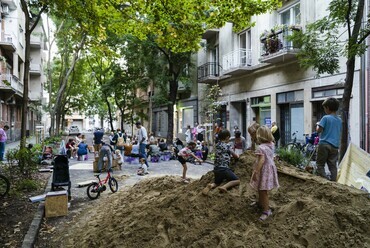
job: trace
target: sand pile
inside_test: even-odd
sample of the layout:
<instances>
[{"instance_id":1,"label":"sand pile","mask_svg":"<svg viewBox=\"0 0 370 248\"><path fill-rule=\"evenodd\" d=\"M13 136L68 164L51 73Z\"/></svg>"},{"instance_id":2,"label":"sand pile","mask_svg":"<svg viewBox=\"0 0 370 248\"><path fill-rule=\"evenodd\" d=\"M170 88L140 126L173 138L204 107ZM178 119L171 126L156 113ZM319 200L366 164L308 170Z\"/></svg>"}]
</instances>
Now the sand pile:
<instances>
[{"instance_id":1,"label":"sand pile","mask_svg":"<svg viewBox=\"0 0 370 248\"><path fill-rule=\"evenodd\" d=\"M127 190L113 194L80 217L76 225L70 227L68 235L60 239L62 246L81 247L199 247L335 247L370 247L370 199L359 191L312 176L303 172L296 174L300 179L279 172L280 190L272 192L270 204L274 211L272 216L265 222L257 221L260 214L259 210L250 205L255 198L255 192L248 186L255 155L244 154L234 165L236 174L240 177L242 184L223 195L216 190L210 192L209 196L202 196L201 191L205 185L213 180L212 172L187 185L180 183L178 178L171 177L157 178L144 181ZM286 170L285 166L278 163L279 168Z\"/></svg>"}]
</instances>

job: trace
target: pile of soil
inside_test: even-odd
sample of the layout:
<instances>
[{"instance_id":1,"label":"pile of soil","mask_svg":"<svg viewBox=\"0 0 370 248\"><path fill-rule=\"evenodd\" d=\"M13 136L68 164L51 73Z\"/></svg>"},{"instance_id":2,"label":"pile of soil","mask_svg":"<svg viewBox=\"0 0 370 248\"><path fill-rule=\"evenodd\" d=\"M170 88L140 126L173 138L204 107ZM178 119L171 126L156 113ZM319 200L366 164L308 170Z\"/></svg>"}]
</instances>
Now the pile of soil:
<instances>
[{"instance_id":1,"label":"pile of soil","mask_svg":"<svg viewBox=\"0 0 370 248\"><path fill-rule=\"evenodd\" d=\"M69 227L68 232L58 237L53 241L62 246L69 247L370 247L370 200L368 196L359 191L346 186L337 184L288 167L282 163L278 162L280 189L270 193L270 204L273 210L273 215L263 222L259 221L260 210L250 204L255 200L256 193L248 186L255 157L251 154L244 154L233 166L236 173L241 178L241 185L224 194L215 189L206 196L201 194L202 189L213 180L212 172L187 185L181 183L178 178L172 177L156 178L143 181L128 189L111 195L80 216L75 225Z\"/></svg>"}]
</instances>

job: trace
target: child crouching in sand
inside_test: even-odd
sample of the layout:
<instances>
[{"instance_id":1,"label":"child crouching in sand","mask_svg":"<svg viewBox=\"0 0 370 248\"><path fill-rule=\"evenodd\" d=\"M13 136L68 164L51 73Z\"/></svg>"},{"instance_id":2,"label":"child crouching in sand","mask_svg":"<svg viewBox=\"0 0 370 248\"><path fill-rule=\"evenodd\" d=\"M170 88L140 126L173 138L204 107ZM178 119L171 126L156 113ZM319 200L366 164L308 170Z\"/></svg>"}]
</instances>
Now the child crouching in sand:
<instances>
[{"instance_id":1,"label":"child crouching in sand","mask_svg":"<svg viewBox=\"0 0 370 248\"><path fill-rule=\"evenodd\" d=\"M186 162L189 157L192 156L196 161L203 162L202 160L195 156L192 150L194 150L196 146L196 143L192 141L188 142L187 146L180 150L178 154L178 161L182 164L183 168L182 177L182 181L185 183L189 183L190 179L186 178L187 168L187 164Z\"/></svg>"},{"instance_id":2,"label":"child crouching in sand","mask_svg":"<svg viewBox=\"0 0 370 248\"><path fill-rule=\"evenodd\" d=\"M228 182L224 185L219 187L218 188L220 192L226 192L230 188L239 185L240 181L233 171L229 168L231 157L232 156L235 158L240 158L237 154L233 152L230 143L229 145L230 133L227 129L219 131L218 138L221 141L216 144L215 150L215 154L214 171L213 169L215 180L214 178L214 183L208 184L206 188L203 189L202 194L207 195L210 190L215 188L221 184L225 180Z\"/></svg>"},{"instance_id":3,"label":"child crouching in sand","mask_svg":"<svg viewBox=\"0 0 370 248\"><path fill-rule=\"evenodd\" d=\"M259 220L264 221L273 213L269 207L269 201L268 192L273 189L279 187L277 171L274 161L274 139L270 129L266 126L262 126L257 129L256 137L257 135L257 142L260 144L258 148L255 153L257 156L257 160L255 164L250 184L254 189L258 190L259 199L258 202L261 207L263 211L261 216L260 216Z\"/></svg>"}]
</instances>

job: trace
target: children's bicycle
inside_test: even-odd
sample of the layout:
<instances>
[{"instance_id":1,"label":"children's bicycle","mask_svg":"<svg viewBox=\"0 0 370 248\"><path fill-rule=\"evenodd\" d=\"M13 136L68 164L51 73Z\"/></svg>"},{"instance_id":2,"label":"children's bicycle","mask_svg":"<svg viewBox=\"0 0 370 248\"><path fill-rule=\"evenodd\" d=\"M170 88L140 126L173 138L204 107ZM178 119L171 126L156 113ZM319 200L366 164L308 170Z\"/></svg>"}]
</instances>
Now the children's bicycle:
<instances>
[{"instance_id":1,"label":"children's bicycle","mask_svg":"<svg viewBox=\"0 0 370 248\"><path fill-rule=\"evenodd\" d=\"M9 191L10 187L10 183L8 179L3 175L0 174L0 199L1 199L7 195Z\"/></svg>"},{"instance_id":2,"label":"children's bicycle","mask_svg":"<svg viewBox=\"0 0 370 248\"><path fill-rule=\"evenodd\" d=\"M92 200L97 199L100 195L100 193L106 190L106 183L108 182L109 187L112 192L114 193L118 191L118 183L116 179L112 176L111 175L109 171L105 179L101 180L100 177L101 174L96 174L95 177L100 181L98 182L94 182L89 185L87 189L87 193L88 197Z\"/></svg>"}]
</instances>

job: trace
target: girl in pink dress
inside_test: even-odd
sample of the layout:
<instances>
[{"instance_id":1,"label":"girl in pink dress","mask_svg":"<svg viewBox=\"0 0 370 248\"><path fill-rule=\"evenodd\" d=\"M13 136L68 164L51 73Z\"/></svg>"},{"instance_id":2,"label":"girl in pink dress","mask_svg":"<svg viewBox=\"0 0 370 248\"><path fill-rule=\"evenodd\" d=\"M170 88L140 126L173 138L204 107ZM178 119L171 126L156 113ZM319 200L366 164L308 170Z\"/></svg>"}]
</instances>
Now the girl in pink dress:
<instances>
[{"instance_id":1,"label":"girl in pink dress","mask_svg":"<svg viewBox=\"0 0 370 248\"><path fill-rule=\"evenodd\" d=\"M257 129L256 137L257 135L257 142L260 144L258 149L256 150L257 160L255 164L250 184L254 189L258 190L259 198L258 204L262 207L263 212L259 219L262 221L266 220L272 213L271 209L269 207L269 201L268 192L273 189L279 187L277 171L273 158L274 158L274 139L270 129L266 126L262 126Z\"/></svg>"}]
</instances>

